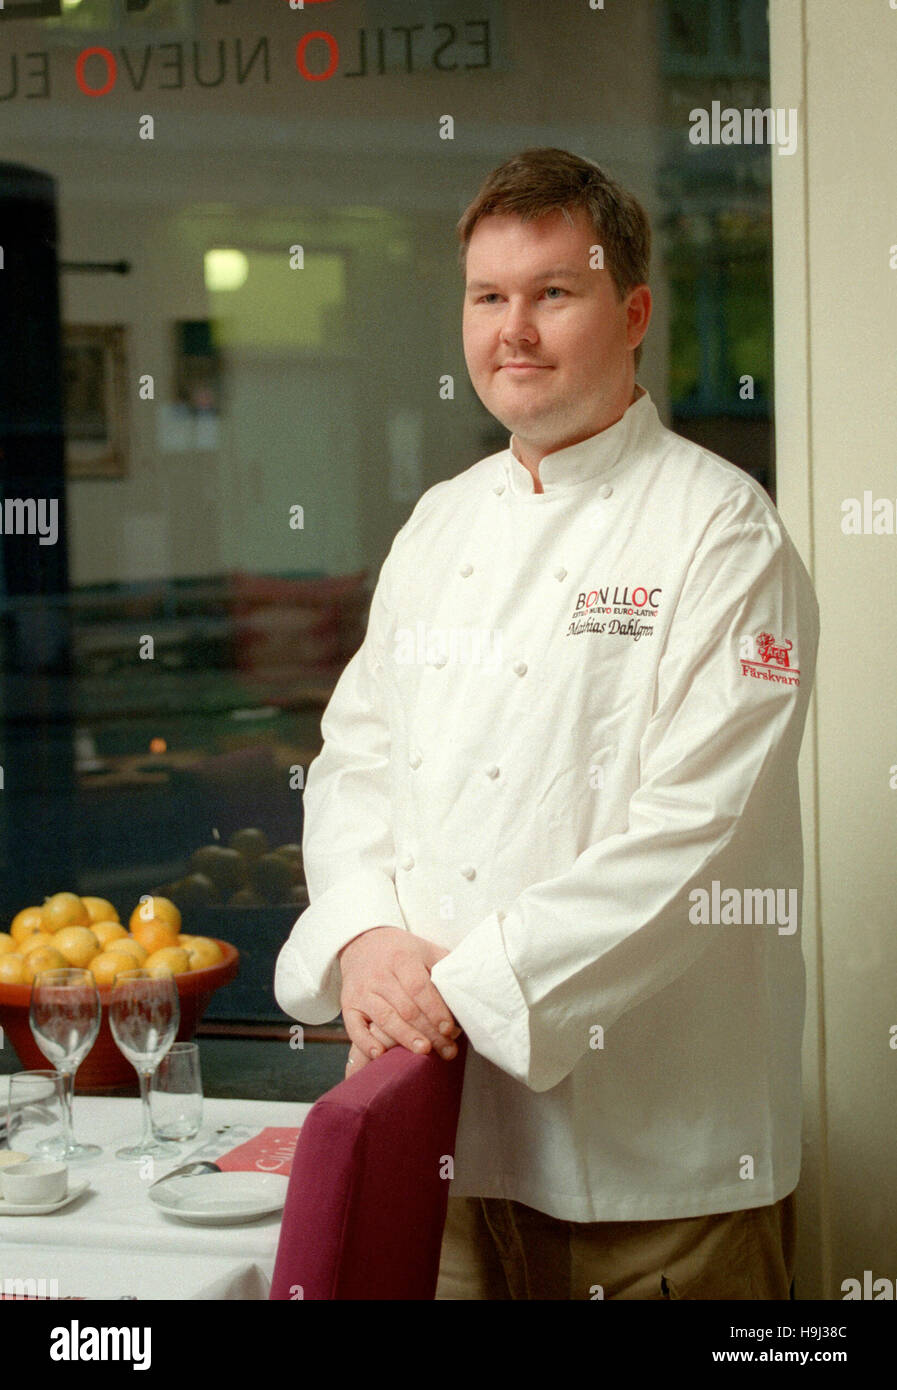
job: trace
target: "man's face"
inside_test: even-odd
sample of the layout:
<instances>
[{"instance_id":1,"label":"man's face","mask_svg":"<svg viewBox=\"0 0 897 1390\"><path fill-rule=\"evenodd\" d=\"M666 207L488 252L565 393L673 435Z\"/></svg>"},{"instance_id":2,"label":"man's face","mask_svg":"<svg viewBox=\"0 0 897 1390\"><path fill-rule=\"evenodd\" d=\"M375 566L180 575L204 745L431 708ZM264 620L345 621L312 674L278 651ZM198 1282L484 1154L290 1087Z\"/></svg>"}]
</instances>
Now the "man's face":
<instances>
[{"instance_id":1,"label":"man's face","mask_svg":"<svg viewBox=\"0 0 897 1390\"><path fill-rule=\"evenodd\" d=\"M650 292L643 285L619 302L610 270L590 267L591 248L598 243L594 229L582 211L574 213L572 227L560 211L526 223L516 216L489 215L477 223L467 249L463 330L465 358L473 386L485 406L534 458L592 436L620 418L632 399L634 384L633 350L643 336L650 313Z\"/></svg>"}]
</instances>

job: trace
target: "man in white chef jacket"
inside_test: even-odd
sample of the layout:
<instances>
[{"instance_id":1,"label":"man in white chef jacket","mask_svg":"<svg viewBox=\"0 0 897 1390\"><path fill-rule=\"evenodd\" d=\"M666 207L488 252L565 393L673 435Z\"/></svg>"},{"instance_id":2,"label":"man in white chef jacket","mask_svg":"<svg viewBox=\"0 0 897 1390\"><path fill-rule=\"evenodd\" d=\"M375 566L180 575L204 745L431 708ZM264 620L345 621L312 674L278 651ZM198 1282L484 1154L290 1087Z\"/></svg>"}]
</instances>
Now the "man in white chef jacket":
<instances>
[{"instance_id":1,"label":"man in white chef jacket","mask_svg":"<svg viewBox=\"0 0 897 1390\"><path fill-rule=\"evenodd\" d=\"M794 1269L794 1192L801 1164L800 1052L805 988L799 929L803 858L796 763L814 671L819 615L807 573L765 491L740 469L666 429L635 375L650 314L648 221L638 202L589 162L555 149L518 154L492 173L458 224L466 275L462 331L468 369L479 398L510 432L509 447L428 489L396 536L379 575L364 643L345 669L322 720L323 750L308 770L303 851L311 903L278 956L275 995L288 1014L314 1025L342 1013L351 1039L349 1073L394 1045L440 1051L451 1066L459 1027L470 1040L437 1298L787 1299Z\"/></svg>"}]
</instances>

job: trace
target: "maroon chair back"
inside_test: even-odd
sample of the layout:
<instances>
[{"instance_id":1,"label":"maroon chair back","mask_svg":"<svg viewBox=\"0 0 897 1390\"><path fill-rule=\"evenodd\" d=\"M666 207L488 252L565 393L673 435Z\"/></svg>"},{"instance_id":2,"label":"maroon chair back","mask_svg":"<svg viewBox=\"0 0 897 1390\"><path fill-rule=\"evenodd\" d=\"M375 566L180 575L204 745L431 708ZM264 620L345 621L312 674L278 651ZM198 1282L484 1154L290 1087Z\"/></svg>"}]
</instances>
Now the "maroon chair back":
<instances>
[{"instance_id":1,"label":"maroon chair back","mask_svg":"<svg viewBox=\"0 0 897 1390\"><path fill-rule=\"evenodd\" d=\"M271 1300L432 1300L435 1294L466 1056L466 1037L460 1036L458 1057L447 1062L431 1054L419 1057L398 1045L319 1098L302 1126L292 1166L270 1296Z\"/></svg>"}]
</instances>

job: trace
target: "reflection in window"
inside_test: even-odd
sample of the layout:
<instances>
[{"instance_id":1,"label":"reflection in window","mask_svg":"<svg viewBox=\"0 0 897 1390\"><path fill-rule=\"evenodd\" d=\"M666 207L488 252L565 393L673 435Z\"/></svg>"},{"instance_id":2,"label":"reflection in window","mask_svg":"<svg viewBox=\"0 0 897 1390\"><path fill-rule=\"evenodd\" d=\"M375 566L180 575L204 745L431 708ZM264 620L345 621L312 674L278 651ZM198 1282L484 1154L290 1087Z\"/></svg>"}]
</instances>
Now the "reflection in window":
<instances>
[{"instance_id":1,"label":"reflection in window","mask_svg":"<svg viewBox=\"0 0 897 1390\"><path fill-rule=\"evenodd\" d=\"M518 147L559 143L599 162L649 205L656 241L651 283L659 309L640 373L672 426L743 466L772 490L770 151L766 146L694 147L687 137L693 107L769 105L766 0L632 0L624 8L388 0L303 15L287 7L153 0L139 12L105 0L84 0L53 20L0 20L0 115L8 158L52 176L57 230L23 220L30 178L20 170L3 181L10 229L26 225L31 280L4 272L0 293L15 293L5 370L3 492L13 498L38 476L59 492L63 541L52 556L3 537L1 842L6 915L65 888L108 898L127 916L142 894L160 890L181 904L187 929L223 937L261 955L254 983L219 1006L237 1019L276 1019L269 966L301 903L302 780L320 745L320 715L363 634L372 584L393 537L424 489L507 444L507 434L479 405L466 379L454 223L485 172ZM72 75L78 51L103 42L119 56L118 85L107 98L83 98ZM333 30L342 58L330 81L303 80L294 57L301 26ZM49 97L26 54L49 51ZM138 119L153 110L155 139L140 142ZM67 421L54 399L56 347Z\"/></svg>"}]
</instances>

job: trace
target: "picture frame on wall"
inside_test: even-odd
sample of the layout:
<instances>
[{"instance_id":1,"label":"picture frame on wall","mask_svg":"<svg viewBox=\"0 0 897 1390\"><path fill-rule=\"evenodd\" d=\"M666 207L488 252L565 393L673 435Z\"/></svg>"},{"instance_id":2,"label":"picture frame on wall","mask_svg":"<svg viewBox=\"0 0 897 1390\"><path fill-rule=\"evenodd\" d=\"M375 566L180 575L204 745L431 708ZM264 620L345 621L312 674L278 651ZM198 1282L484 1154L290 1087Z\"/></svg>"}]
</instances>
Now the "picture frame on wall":
<instances>
[{"instance_id":1,"label":"picture frame on wall","mask_svg":"<svg viewBox=\"0 0 897 1390\"><path fill-rule=\"evenodd\" d=\"M128 405L126 387L126 328L122 325L64 325L63 330L63 402L67 476L71 479L94 478L122 478L127 475L128 453Z\"/></svg>"}]
</instances>

